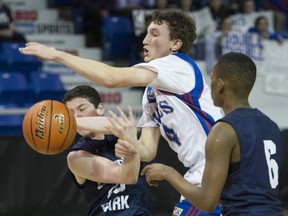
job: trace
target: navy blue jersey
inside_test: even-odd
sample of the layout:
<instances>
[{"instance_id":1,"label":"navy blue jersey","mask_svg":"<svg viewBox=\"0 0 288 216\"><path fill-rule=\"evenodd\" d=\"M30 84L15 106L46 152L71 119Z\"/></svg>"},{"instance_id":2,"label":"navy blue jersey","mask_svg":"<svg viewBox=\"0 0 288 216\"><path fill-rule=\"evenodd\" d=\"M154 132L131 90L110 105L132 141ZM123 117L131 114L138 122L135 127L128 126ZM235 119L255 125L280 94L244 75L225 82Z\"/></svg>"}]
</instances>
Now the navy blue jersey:
<instances>
[{"instance_id":1,"label":"navy blue jersey","mask_svg":"<svg viewBox=\"0 0 288 216\"><path fill-rule=\"evenodd\" d=\"M105 184L92 181L87 179L83 185L76 184L80 190L82 190L87 204L89 208L89 216L141 216L146 216L150 215L150 209L147 197L146 190L147 184L145 179L143 176L139 176L138 182L134 185L116 184ZM117 141L116 137L111 135L107 135L104 140L95 140L91 139L81 138L78 141L69 151L85 150L93 154L107 158L115 162L116 163L121 164L123 160L115 156L114 147Z\"/></svg>"},{"instance_id":2,"label":"navy blue jersey","mask_svg":"<svg viewBox=\"0 0 288 216\"><path fill-rule=\"evenodd\" d=\"M223 206L223 216L235 216L244 215L258 216L269 215L278 216L282 215L280 202L277 198L278 194L278 169L280 162L280 148L281 144L280 131L277 125L261 112L256 109L239 108L233 111L218 121L223 121L229 123L234 129L238 137L240 146L240 164L238 169L231 172L229 172L221 197L221 202Z\"/></svg>"}]
</instances>

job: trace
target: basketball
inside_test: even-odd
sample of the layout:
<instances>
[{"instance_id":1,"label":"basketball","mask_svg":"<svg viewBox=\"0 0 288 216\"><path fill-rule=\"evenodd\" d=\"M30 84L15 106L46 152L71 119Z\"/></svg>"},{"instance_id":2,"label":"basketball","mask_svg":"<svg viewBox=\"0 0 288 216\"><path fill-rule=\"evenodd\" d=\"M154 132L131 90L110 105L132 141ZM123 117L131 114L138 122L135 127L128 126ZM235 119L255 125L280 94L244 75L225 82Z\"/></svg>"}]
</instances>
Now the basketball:
<instances>
[{"instance_id":1,"label":"basketball","mask_svg":"<svg viewBox=\"0 0 288 216\"><path fill-rule=\"evenodd\" d=\"M35 104L27 110L23 120L22 127L23 135L28 145L34 150L39 153L47 155L54 155L62 152L66 150L73 142L75 138L76 134L76 121L72 111L67 108L63 103L55 100L44 100Z\"/></svg>"}]
</instances>

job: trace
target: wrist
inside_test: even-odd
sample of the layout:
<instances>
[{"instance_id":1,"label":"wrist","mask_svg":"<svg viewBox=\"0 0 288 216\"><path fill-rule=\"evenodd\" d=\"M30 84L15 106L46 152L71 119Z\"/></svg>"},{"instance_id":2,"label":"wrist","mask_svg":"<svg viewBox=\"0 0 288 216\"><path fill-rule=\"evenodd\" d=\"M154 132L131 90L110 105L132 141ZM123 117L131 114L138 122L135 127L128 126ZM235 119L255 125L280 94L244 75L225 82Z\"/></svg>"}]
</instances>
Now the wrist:
<instances>
[{"instance_id":1,"label":"wrist","mask_svg":"<svg viewBox=\"0 0 288 216\"><path fill-rule=\"evenodd\" d=\"M164 177L165 180L166 178L167 182L171 176L175 175L174 170L175 172L174 168L170 167L171 166L166 166L164 174L163 178Z\"/></svg>"}]
</instances>

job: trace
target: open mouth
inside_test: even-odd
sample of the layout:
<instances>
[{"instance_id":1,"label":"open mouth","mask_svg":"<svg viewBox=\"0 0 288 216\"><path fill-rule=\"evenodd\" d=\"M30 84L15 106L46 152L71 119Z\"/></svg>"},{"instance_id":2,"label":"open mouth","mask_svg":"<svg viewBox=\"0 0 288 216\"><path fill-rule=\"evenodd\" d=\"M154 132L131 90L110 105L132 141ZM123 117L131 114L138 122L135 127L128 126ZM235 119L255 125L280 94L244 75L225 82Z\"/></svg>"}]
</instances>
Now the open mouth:
<instances>
[{"instance_id":1,"label":"open mouth","mask_svg":"<svg viewBox=\"0 0 288 216\"><path fill-rule=\"evenodd\" d=\"M143 48L144 54L145 56L148 52L149 51L145 48Z\"/></svg>"}]
</instances>

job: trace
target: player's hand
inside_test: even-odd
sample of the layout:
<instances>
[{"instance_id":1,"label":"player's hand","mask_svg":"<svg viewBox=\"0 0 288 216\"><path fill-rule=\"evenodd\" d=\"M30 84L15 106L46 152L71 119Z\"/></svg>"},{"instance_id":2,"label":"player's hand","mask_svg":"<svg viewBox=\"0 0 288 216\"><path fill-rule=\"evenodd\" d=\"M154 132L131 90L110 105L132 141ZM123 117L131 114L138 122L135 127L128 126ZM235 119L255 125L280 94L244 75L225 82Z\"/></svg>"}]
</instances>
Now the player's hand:
<instances>
[{"instance_id":1,"label":"player's hand","mask_svg":"<svg viewBox=\"0 0 288 216\"><path fill-rule=\"evenodd\" d=\"M118 113L119 111L120 116L118 116L111 111L109 111L110 116L109 120L111 124L111 127L109 128L110 132L116 136L120 139L128 141L131 144L135 146L137 142L137 130L135 124L133 112L131 106L128 106L128 108L129 116L127 117L123 111L118 107L117 106ZM117 150L116 153L117 155Z\"/></svg>"},{"instance_id":2,"label":"player's hand","mask_svg":"<svg viewBox=\"0 0 288 216\"><path fill-rule=\"evenodd\" d=\"M27 43L26 43L25 47L23 47L19 48L20 53L28 55L33 55L38 57L44 60L48 60L54 61L56 58L59 51L57 50L53 47L49 47L39 43L35 42L29 42Z\"/></svg>"},{"instance_id":3,"label":"player's hand","mask_svg":"<svg viewBox=\"0 0 288 216\"><path fill-rule=\"evenodd\" d=\"M119 138L115 146L115 148L116 156L121 158L125 158L129 157L138 153L136 148L135 147L135 146L124 140L120 139Z\"/></svg>"},{"instance_id":4,"label":"player's hand","mask_svg":"<svg viewBox=\"0 0 288 216\"><path fill-rule=\"evenodd\" d=\"M174 169L170 167L159 163L155 163L145 166L141 172L141 175L145 175L146 179L147 182L149 186L153 186L157 187L159 185L158 181L166 180L166 177L171 169Z\"/></svg>"}]
</instances>

